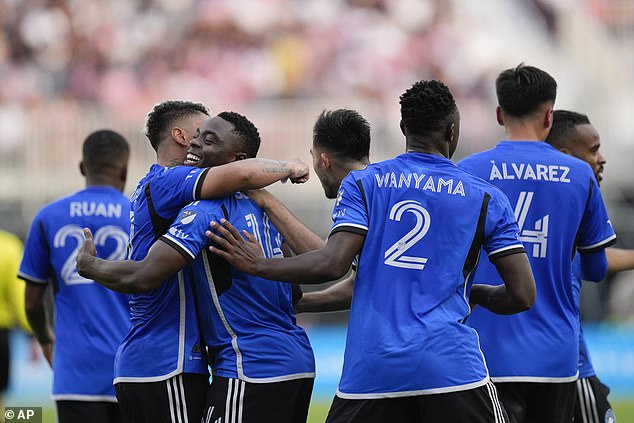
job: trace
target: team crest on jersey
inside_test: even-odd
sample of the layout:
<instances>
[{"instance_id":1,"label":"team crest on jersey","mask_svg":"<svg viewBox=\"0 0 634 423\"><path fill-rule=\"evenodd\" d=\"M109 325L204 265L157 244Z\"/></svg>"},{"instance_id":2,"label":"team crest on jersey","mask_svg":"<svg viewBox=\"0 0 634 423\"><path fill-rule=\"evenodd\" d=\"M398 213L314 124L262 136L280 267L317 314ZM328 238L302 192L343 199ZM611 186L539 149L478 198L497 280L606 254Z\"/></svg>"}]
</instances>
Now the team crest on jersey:
<instances>
[{"instance_id":1,"label":"team crest on jersey","mask_svg":"<svg viewBox=\"0 0 634 423\"><path fill-rule=\"evenodd\" d=\"M183 212L181 216L180 223L186 225L186 224L190 224L194 220L197 215L197 213L190 210L187 210Z\"/></svg>"}]
</instances>

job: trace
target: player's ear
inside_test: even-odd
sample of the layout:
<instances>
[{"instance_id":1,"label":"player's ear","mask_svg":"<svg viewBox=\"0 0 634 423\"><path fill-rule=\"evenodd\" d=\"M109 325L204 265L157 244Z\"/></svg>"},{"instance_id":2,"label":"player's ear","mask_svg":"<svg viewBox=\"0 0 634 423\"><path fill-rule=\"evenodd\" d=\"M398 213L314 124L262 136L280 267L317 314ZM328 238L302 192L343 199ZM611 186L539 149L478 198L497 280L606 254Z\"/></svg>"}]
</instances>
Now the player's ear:
<instances>
[{"instance_id":1,"label":"player's ear","mask_svg":"<svg viewBox=\"0 0 634 423\"><path fill-rule=\"evenodd\" d=\"M235 155L235 161L244 160L248 158L247 154L243 152L240 152Z\"/></svg>"},{"instance_id":2,"label":"player's ear","mask_svg":"<svg viewBox=\"0 0 634 423\"><path fill-rule=\"evenodd\" d=\"M405 130L405 126L403 120L401 120L399 124L402 134L405 136L407 135Z\"/></svg>"},{"instance_id":3,"label":"player's ear","mask_svg":"<svg viewBox=\"0 0 634 423\"><path fill-rule=\"evenodd\" d=\"M79 168L81 175L85 177L86 176L85 167L83 160L82 159L79 163Z\"/></svg>"},{"instance_id":4,"label":"player's ear","mask_svg":"<svg viewBox=\"0 0 634 423\"><path fill-rule=\"evenodd\" d=\"M331 159L327 153L323 152L320 155L321 160L325 169L329 168L332 166L332 162Z\"/></svg>"},{"instance_id":5,"label":"player's ear","mask_svg":"<svg viewBox=\"0 0 634 423\"><path fill-rule=\"evenodd\" d=\"M559 151L563 153L568 155L572 155L572 153L568 148L564 147L561 147L557 149L559 150Z\"/></svg>"},{"instance_id":6,"label":"player's ear","mask_svg":"<svg viewBox=\"0 0 634 423\"><path fill-rule=\"evenodd\" d=\"M173 140L180 145L184 146L188 146L190 144L187 140L185 132L182 128L178 127L173 127L171 131L171 135Z\"/></svg>"},{"instance_id":7,"label":"player's ear","mask_svg":"<svg viewBox=\"0 0 634 423\"><path fill-rule=\"evenodd\" d=\"M553 121L553 107L549 106L546 110L544 115L544 119L543 124L545 129L550 129L552 125Z\"/></svg>"},{"instance_id":8,"label":"player's ear","mask_svg":"<svg viewBox=\"0 0 634 423\"><path fill-rule=\"evenodd\" d=\"M496 115L497 121L500 126L504 126L504 119L502 110L500 106L497 106L496 109Z\"/></svg>"},{"instance_id":9,"label":"player's ear","mask_svg":"<svg viewBox=\"0 0 634 423\"><path fill-rule=\"evenodd\" d=\"M448 144L453 142L455 137L456 137L456 124L452 122L448 125L447 126L445 132L445 140Z\"/></svg>"}]
</instances>

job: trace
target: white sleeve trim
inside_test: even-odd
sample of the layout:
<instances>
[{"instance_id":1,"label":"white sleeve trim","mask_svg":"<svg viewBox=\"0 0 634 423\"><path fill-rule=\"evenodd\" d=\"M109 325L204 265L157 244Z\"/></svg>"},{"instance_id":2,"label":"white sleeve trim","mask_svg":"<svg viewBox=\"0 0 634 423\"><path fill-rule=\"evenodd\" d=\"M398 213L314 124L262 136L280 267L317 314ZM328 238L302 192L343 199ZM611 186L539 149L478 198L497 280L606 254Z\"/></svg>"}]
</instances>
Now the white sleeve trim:
<instances>
[{"instance_id":1,"label":"white sleeve trim","mask_svg":"<svg viewBox=\"0 0 634 423\"><path fill-rule=\"evenodd\" d=\"M177 245L194 260L196 258L196 254L194 254L187 248L176 238L175 238L168 233L165 234L161 236L168 239Z\"/></svg>"},{"instance_id":2,"label":"white sleeve trim","mask_svg":"<svg viewBox=\"0 0 634 423\"><path fill-rule=\"evenodd\" d=\"M488 253L488 256L493 256L491 255L497 254L501 252L513 249L521 248L525 248L523 244L514 244L514 245L503 247L496 250L492 251Z\"/></svg>"},{"instance_id":3,"label":"white sleeve trim","mask_svg":"<svg viewBox=\"0 0 634 423\"><path fill-rule=\"evenodd\" d=\"M578 246L577 249L581 251L584 250L592 249L596 248L613 240L616 239L616 234L614 234L609 237L601 241L591 245L587 246Z\"/></svg>"},{"instance_id":4,"label":"white sleeve trim","mask_svg":"<svg viewBox=\"0 0 634 423\"><path fill-rule=\"evenodd\" d=\"M49 280L36 277L33 276L23 272L18 272L18 277L27 281L36 283L45 284L49 283Z\"/></svg>"}]
</instances>

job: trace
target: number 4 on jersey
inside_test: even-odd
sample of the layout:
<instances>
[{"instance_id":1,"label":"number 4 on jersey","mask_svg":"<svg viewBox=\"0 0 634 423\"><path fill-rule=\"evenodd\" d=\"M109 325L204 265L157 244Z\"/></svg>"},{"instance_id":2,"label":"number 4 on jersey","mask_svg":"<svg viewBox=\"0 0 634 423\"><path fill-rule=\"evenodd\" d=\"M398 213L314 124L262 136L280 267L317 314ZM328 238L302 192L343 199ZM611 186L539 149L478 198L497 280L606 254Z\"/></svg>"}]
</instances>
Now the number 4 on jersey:
<instances>
[{"instance_id":1,"label":"number 4 on jersey","mask_svg":"<svg viewBox=\"0 0 634 423\"><path fill-rule=\"evenodd\" d=\"M549 218L548 214L534 222L534 229L524 229L524 224L534 196L534 192L520 192L519 198L514 211L514 214L519 226L520 232L520 240L526 244L533 244L532 252L532 256L536 258L546 258L548 236Z\"/></svg>"}]
</instances>

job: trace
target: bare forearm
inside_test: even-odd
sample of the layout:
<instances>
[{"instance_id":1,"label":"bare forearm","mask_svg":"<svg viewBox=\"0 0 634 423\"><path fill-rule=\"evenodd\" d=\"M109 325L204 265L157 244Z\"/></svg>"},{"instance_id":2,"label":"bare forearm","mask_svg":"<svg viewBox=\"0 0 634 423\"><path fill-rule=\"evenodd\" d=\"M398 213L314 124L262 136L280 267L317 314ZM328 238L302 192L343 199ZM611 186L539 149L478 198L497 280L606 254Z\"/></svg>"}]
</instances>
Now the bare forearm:
<instances>
[{"instance_id":1,"label":"bare forearm","mask_svg":"<svg viewBox=\"0 0 634 423\"><path fill-rule=\"evenodd\" d=\"M233 162L229 164L212 168L207 173L203 182L201 193L201 198L216 198L231 194L238 191L259 189L284 179L291 178L295 171L293 162L254 158Z\"/></svg>"},{"instance_id":2,"label":"bare forearm","mask_svg":"<svg viewBox=\"0 0 634 423\"><path fill-rule=\"evenodd\" d=\"M350 266L345 267L329 262L327 255L322 254L321 250L318 250L297 256L280 259L276 258L267 259L261 258L256 261L253 273L266 279L295 283L310 284L317 284L335 280L343 276Z\"/></svg>"},{"instance_id":3,"label":"bare forearm","mask_svg":"<svg viewBox=\"0 0 634 423\"><path fill-rule=\"evenodd\" d=\"M634 250L623 249L617 248L607 248L606 252L608 264L608 274L610 274L630 270L634 270Z\"/></svg>"},{"instance_id":4,"label":"bare forearm","mask_svg":"<svg viewBox=\"0 0 634 423\"><path fill-rule=\"evenodd\" d=\"M517 301L510 293L505 285L492 286L490 285L477 284L472 286L470 301L473 304L479 305L487 309L496 314L507 315L518 313L527 310L529 307L523 302Z\"/></svg>"},{"instance_id":5,"label":"bare forearm","mask_svg":"<svg viewBox=\"0 0 634 423\"><path fill-rule=\"evenodd\" d=\"M32 329L35 337L40 344L46 344L52 342L52 337L50 332L45 309L43 305L27 308L26 313L28 322Z\"/></svg>"},{"instance_id":6,"label":"bare forearm","mask_svg":"<svg viewBox=\"0 0 634 423\"><path fill-rule=\"evenodd\" d=\"M148 290L146 282L155 282L151 280L142 280L138 276L142 268L142 262L130 260L118 261L110 261L91 256L89 257L84 256L78 263L78 270L80 275L86 278L91 279L103 286L111 290L124 293L132 294Z\"/></svg>"},{"instance_id":7,"label":"bare forearm","mask_svg":"<svg viewBox=\"0 0 634 423\"><path fill-rule=\"evenodd\" d=\"M297 312L326 312L346 310L350 308L354 283L354 277L349 277L324 290L315 292L304 293L302 297L296 306Z\"/></svg>"}]
</instances>

